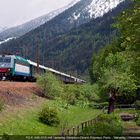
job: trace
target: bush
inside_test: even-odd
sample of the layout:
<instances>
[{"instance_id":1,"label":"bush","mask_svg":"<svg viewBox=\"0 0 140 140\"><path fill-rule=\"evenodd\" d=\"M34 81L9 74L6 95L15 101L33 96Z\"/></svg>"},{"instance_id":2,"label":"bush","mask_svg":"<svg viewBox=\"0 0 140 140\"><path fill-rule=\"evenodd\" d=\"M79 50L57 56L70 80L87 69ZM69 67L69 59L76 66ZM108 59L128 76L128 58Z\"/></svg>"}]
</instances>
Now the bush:
<instances>
[{"instance_id":1,"label":"bush","mask_svg":"<svg viewBox=\"0 0 140 140\"><path fill-rule=\"evenodd\" d=\"M89 103L89 101L87 100L78 100L76 104L78 106L82 108L84 108L88 107Z\"/></svg>"},{"instance_id":2,"label":"bush","mask_svg":"<svg viewBox=\"0 0 140 140\"><path fill-rule=\"evenodd\" d=\"M0 102L0 110L1 112L4 107L4 103L1 99Z\"/></svg>"},{"instance_id":3,"label":"bush","mask_svg":"<svg viewBox=\"0 0 140 140\"><path fill-rule=\"evenodd\" d=\"M86 128L79 134L82 135L86 135L101 136L121 136L122 134L123 129L121 121L119 117L113 114L107 115L109 114L103 114L97 118L99 119L93 124L95 125Z\"/></svg>"},{"instance_id":4,"label":"bush","mask_svg":"<svg viewBox=\"0 0 140 140\"><path fill-rule=\"evenodd\" d=\"M99 100L99 95L98 97L97 92L98 90L97 85L83 84L85 85L68 85L64 86L64 92L65 90L64 96L68 96L65 98L69 98L68 99L73 101L71 102L75 101L74 102L77 100L81 100L80 101L82 100L85 101L89 100L87 101L92 101Z\"/></svg>"},{"instance_id":5,"label":"bush","mask_svg":"<svg viewBox=\"0 0 140 140\"><path fill-rule=\"evenodd\" d=\"M70 92L66 91L68 92L66 92L62 95L62 99L66 101L67 101L67 103L71 105L75 105L77 100L74 93Z\"/></svg>"},{"instance_id":6,"label":"bush","mask_svg":"<svg viewBox=\"0 0 140 140\"><path fill-rule=\"evenodd\" d=\"M104 107L108 107L109 102L108 104L108 102L104 102L102 103L90 103L89 106L90 107L94 109L103 109Z\"/></svg>"},{"instance_id":7,"label":"bush","mask_svg":"<svg viewBox=\"0 0 140 140\"><path fill-rule=\"evenodd\" d=\"M83 84L85 85L80 85L77 89L80 95L80 97L82 97L86 100L90 101L94 101L99 100L98 91L98 85L96 84L92 85L88 84Z\"/></svg>"},{"instance_id":8,"label":"bush","mask_svg":"<svg viewBox=\"0 0 140 140\"><path fill-rule=\"evenodd\" d=\"M140 116L136 122L137 125L140 126Z\"/></svg>"},{"instance_id":9,"label":"bush","mask_svg":"<svg viewBox=\"0 0 140 140\"><path fill-rule=\"evenodd\" d=\"M95 85L83 85L83 89L82 89L84 93L83 92L84 97L88 99L90 101L95 101L95 102L101 99L100 98L98 95L99 95L99 88L97 84L93 84Z\"/></svg>"},{"instance_id":10,"label":"bush","mask_svg":"<svg viewBox=\"0 0 140 140\"><path fill-rule=\"evenodd\" d=\"M140 126L140 110L137 110L136 116L137 118L135 120L137 125Z\"/></svg>"},{"instance_id":11,"label":"bush","mask_svg":"<svg viewBox=\"0 0 140 140\"><path fill-rule=\"evenodd\" d=\"M138 101L135 101L134 106L135 104L136 108L138 108L139 110L140 106L140 100L136 100Z\"/></svg>"},{"instance_id":12,"label":"bush","mask_svg":"<svg viewBox=\"0 0 140 140\"><path fill-rule=\"evenodd\" d=\"M60 123L60 119L59 121L57 110L55 108L51 108L47 106L43 107L43 108L39 114L39 119L42 123L52 126L56 126Z\"/></svg>"},{"instance_id":13,"label":"bush","mask_svg":"<svg viewBox=\"0 0 140 140\"><path fill-rule=\"evenodd\" d=\"M69 109L70 107L70 106L67 101L61 99L61 98L57 98L59 99L55 99L57 100L50 105L55 108L56 108L61 111L65 109Z\"/></svg>"},{"instance_id":14,"label":"bush","mask_svg":"<svg viewBox=\"0 0 140 140\"><path fill-rule=\"evenodd\" d=\"M44 90L45 96L50 98L53 99L60 96L63 92L63 88L61 82L51 73L48 72L38 77L37 80L38 85L42 87Z\"/></svg>"}]
</instances>

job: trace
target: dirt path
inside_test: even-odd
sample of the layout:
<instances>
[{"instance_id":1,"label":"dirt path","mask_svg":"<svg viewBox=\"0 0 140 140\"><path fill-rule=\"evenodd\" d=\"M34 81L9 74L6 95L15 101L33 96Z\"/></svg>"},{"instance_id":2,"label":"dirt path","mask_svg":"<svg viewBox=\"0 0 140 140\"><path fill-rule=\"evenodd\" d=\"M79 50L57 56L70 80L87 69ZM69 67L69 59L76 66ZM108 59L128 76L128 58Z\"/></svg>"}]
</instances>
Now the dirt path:
<instances>
[{"instance_id":1,"label":"dirt path","mask_svg":"<svg viewBox=\"0 0 140 140\"><path fill-rule=\"evenodd\" d=\"M21 105L26 103L30 98L34 98L36 95L40 95L41 97L42 93L42 90L35 84L37 83L21 82L0 82L0 99L4 101L6 104L11 105Z\"/></svg>"},{"instance_id":2,"label":"dirt path","mask_svg":"<svg viewBox=\"0 0 140 140\"><path fill-rule=\"evenodd\" d=\"M135 123L131 121L129 122L125 122L124 125L124 130L123 134L129 136L140 136L140 127L135 124Z\"/></svg>"}]
</instances>

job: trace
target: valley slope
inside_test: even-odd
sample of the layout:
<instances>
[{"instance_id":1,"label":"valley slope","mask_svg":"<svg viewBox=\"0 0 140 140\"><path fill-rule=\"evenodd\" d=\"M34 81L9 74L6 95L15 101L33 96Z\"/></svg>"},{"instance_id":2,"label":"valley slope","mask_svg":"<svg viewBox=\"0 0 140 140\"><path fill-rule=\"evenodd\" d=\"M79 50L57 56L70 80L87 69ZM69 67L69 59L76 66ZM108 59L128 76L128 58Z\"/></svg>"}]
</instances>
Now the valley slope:
<instances>
[{"instance_id":1,"label":"valley slope","mask_svg":"<svg viewBox=\"0 0 140 140\"><path fill-rule=\"evenodd\" d=\"M81 7L81 10L85 7L89 6L93 0L87 0L86 2L82 0L82 1L78 3L61 14L56 17L45 24L34 30L17 39L4 44L0 46L0 51L3 53L7 53L18 54L31 60L36 61L37 52L39 53L40 59L40 63L49 67L71 74L75 73L76 76L81 75L85 75L88 71L88 70L93 53L96 53L99 49L103 47L113 39L117 35L116 31L112 28L111 24L114 23L114 18L131 3L127 0L119 4L117 7L111 10L103 16L91 20L90 15L88 19L87 16L83 16L80 13L80 17L75 20L71 21L68 17L70 17L75 11Z\"/></svg>"}]
</instances>

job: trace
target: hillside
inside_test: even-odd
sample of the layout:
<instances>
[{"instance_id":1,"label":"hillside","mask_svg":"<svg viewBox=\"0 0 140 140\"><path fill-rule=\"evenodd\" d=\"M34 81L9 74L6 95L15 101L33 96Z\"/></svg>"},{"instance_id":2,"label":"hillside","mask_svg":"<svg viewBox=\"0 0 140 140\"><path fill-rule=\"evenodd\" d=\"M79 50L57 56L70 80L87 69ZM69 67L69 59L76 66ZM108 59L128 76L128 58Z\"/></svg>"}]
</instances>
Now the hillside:
<instances>
[{"instance_id":1,"label":"hillside","mask_svg":"<svg viewBox=\"0 0 140 140\"><path fill-rule=\"evenodd\" d=\"M75 23L70 23L66 20L73 11L73 10L78 9L80 3L78 3L73 7L69 9L55 18L35 30L28 33L20 38L0 46L0 51L3 53L13 53L13 54L17 53L22 56L36 61L37 49L37 44L39 45L40 51L39 50L40 58L40 63L53 68L69 73L75 73L75 75L80 74L80 75L86 73L88 69L93 52L94 53L111 41L114 36L116 36L116 30L112 29L111 24L114 23L114 18L125 8L130 4L129 0L128 1L122 2L119 6L103 16L99 18L93 20L88 23L81 25L80 27L76 27L70 31L70 29L74 27Z\"/></svg>"},{"instance_id":2,"label":"hillside","mask_svg":"<svg viewBox=\"0 0 140 140\"><path fill-rule=\"evenodd\" d=\"M30 83L26 82L28 83L18 82L0 82L0 99L6 103L7 104L11 106L15 106L24 105L28 102L29 99L33 98L33 94L40 94L40 97L42 92L41 88L38 87L36 83Z\"/></svg>"},{"instance_id":3,"label":"hillside","mask_svg":"<svg viewBox=\"0 0 140 140\"><path fill-rule=\"evenodd\" d=\"M125 0L109 0L111 1L105 0L83 0L73 0L71 3L66 6L42 16L17 26L6 29L2 32L0 29L0 40L2 40L2 41L8 38L19 37L40 26L46 23L54 18L58 15L58 16L62 13L63 16L59 16L62 18L62 21L60 21L62 24L65 24L65 27L69 29L82 24L90 21L90 19L91 19L103 16L103 15L111 10L116 7L117 7L118 4L124 1ZM58 22L59 19L58 17L57 22ZM61 29L63 29L62 26Z\"/></svg>"},{"instance_id":4,"label":"hillside","mask_svg":"<svg viewBox=\"0 0 140 140\"><path fill-rule=\"evenodd\" d=\"M67 124L65 128L69 126L70 127L78 125L82 122L83 122L87 120L92 119L98 115L101 111L96 109L89 108L88 106L86 107L85 108L79 105L69 105L71 104L66 105L64 100L60 99L57 99L57 98L53 100L43 96L40 96L40 91L42 91L40 87L35 83L21 82L8 82L4 81L0 83L0 127L1 125L0 134L2 138L2 139L6 139L4 134L12 139L16 140L25 139L27 138L27 135L39 136L58 135L62 132L65 121ZM60 119L60 124L56 126L53 126L42 123L39 119L39 115L41 111L45 106L50 106L48 107L57 109L57 114ZM51 121L53 117L53 115L52 114L51 117ZM43 91L43 95L45 94ZM65 107L68 106L67 108Z\"/></svg>"},{"instance_id":5,"label":"hillside","mask_svg":"<svg viewBox=\"0 0 140 140\"><path fill-rule=\"evenodd\" d=\"M79 0L77 1L73 0L75 1L73 1L69 4L68 5L57 10L55 10L49 13L37 18L33 19L32 20L17 26L5 29L6 28L2 29L0 27L0 40L6 40L7 38L11 38L15 37L13 38L17 37L16 38L21 36L42 25L46 23L58 15L71 7L76 4Z\"/></svg>"}]
</instances>

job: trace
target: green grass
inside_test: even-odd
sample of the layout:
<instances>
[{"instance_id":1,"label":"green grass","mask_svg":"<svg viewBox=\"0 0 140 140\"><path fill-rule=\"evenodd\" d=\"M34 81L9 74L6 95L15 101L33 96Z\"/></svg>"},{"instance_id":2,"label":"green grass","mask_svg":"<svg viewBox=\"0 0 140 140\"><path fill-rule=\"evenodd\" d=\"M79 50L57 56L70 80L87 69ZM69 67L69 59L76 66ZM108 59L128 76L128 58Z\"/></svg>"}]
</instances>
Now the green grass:
<instances>
[{"instance_id":1,"label":"green grass","mask_svg":"<svg viewBox=\"0 0 140 140\"><path fill-rule=\"evenodd\" d=\"M64 110L59 111L59 118L60 116L61 124L57 127L51 127L41 123L38 120L38 113L41 107L41 105L39 106L19 108L15 111L9 112L8 111L0 116L0 135L6 134L11 135L51 135L60 134L61 127L64 122L68 122L68 123L67 127L71 127L70 128L79 124L84 121L94 118L100 112L99 110L95 110L88 108L83 108L76 106L71 106L68 110L62 109ZM53 101L49 101L50 106L52 102Z\"/></svg>"},{"instance_id":2,"label":"green grass","mask_svg":"<svg viewBox=\"0 0 140 140\"><path fill-rule=\"evenodd\" d=\"M119 114L122 113L127 113L134 114L138 111L137 110L133 109L128 110L130 109L115 109L115 113Z\"/></svg>"}]
</instances>

